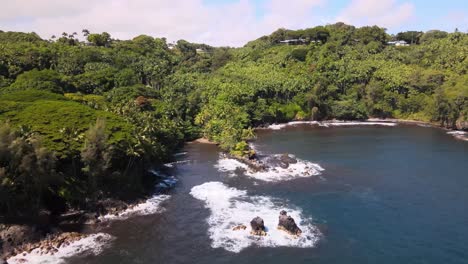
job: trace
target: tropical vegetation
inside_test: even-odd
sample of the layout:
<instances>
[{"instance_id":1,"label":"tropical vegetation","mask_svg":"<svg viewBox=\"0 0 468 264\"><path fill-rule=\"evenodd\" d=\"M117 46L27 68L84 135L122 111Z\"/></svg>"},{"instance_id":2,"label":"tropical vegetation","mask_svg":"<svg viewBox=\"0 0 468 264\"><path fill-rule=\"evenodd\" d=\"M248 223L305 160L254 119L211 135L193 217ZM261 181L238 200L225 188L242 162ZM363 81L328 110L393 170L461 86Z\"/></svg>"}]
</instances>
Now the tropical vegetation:
<instances>
[{"instance_id":1,"label":"tropical vegetation","mask_svg":"<svg viewBox=\"0 0 468 264\"><path fill-rule=\"evenodd\" d=\"M385 29L376 26L359 28L341 23L300 30L281 29L251 42L240 48L216 47L181 40L173 44L164 39L142 35L130 40L116 40L107 33L92 33L83 29L83 41L75 34L63 33L59 38L43 39L34 33L0 32L0 215L37 214L41 209L59 213L72 208L92 208L96 200L108 197L126 199L144 191L148 185L147 168L169 161L184 142L200 137L214 141L224 150L240 156L252 156L247 141L255 136L253 128L267 124L297 120L324 120L328 119L361 120L371 117L410 119L432 122L451 128L468 119L468 35L457 31L450 33L435 30L424 33L413 31L389 35ZM388 45L390 40L406 40L411 46ZM285 45L284 40L300 40L298 45Z\"/></svg>"}]
</instances>

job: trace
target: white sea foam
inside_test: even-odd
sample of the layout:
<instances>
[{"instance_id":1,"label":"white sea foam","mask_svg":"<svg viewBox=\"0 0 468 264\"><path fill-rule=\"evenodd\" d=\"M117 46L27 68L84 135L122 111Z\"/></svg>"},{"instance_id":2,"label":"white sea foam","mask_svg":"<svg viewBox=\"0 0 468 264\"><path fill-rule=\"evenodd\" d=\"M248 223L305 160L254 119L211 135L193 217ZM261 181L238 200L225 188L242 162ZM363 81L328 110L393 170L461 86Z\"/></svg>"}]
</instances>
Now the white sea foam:
<instances>
[{"instance_id":1,"label":"white sea foam","mask_svg":"<svg viewBox=\"0 0 468 264\"><path fill-rule=\"evenodd\" d=\"M215 166L219 171L228 173L232 176L235 176L235 171L239 169L242 170L247 170L249 169L248 165L239 161L235 159L228 158L224 158L221 154L219 159L217 163Z\"/></svg>"},{"instance_id":2,"label":"white sea foam","mask_svg":"<svg viewBox=\"0 0 468 264\"><path fill-rule=\"evenodd\" d=\"M59 247L56 253L42 254L40 249L36 249L28 253L20 254L10 258L7 261L7 263L12 264L59 264L66 263L66 259L77 255L81 255L85 256L90 255L98 255L105 249L109 246L110 242L114 239L111 235L103 233L97 233L99 234L94 234L73 242L68 245Z\"/></svg>"},{"instance_id":3,"label":"white sea foam","mask_svg":"<svg viewBox=\"0 0 468 264\"><path fill-rule=\"evenodd\" d=\"M450 131L446 133L449 134L453 136L458 139L466 141L468 141L468 132L464 131Z\"/></svg>"},{"instance_id":4,"label":"white sea foam","mask_svg":"<svg viewBox=\"0 0 468 264\"><path fill-rule=\"evenodd\" d=\"M332 122L325 122L321 123L327 126L370 126L396 126L397 124L398 123L390 122L357 122L339 121L336 121Z\"/></svg>"},{"instance_id":5,"label":"white sea foam","mask_svg":"<svg viewBox=\"0 0 468 264\"><path fill-rule=\"evenodd\" d=\"M255 144L251 142L249 142L249 145L250 149L254 150L257 155L262 153L260 152Z\"/></svg>"},{"instance_id":6,"label":"white sea foam","mask_svg":"<svg viewBox=\"0 0 468 264\"><path fill-rule=\"evenodd\" d=\"M464 135L468 134L467 132L463 131L451 131L447 132L447 134L454 135Z\"/></svg>"},{"instance_id":7,"label":"white sea foam","mask_svg":"<svg viewBox=\"0 0 468 264\"><path fill-rule=\"evenodd\" d=\"M186 164L191 162L191 160L180 160L182 161L177 161L164 164L164 166L171 168L172 168L176 165L182 164Z\"/></svg>"},{"instance_id":8,"label":"white sea foam","mask_svg":"<svg viewBox=\"0 0 468 264\"><path fill-rule=\"evenodd\" d=\"M280 130L285 127L289 125L287 124L274 124L270 125L266 128L273 130Z\"/></svg>"},{"instance_id":9,"label":"white sea foam","mask_svg":"<svg viewBox=\"0 0 468 264\"><path fill-rule=\"evenodd\" d=\"M212 241L212 248L221 248L233 252L238 252L250 246L255 245L261 247L280 247L278 246L309 248L315 246L320 236L318 229L311 224L311 219L303 216L301 209L293 207L287 207L271 197L263 196L249 196L246 191L231 188L220 182L211 182L193 187L190 193L194 198L204 201L206 207L210 209L211 214L207 221L209 225L208 235ZM291 236L284 232L277 229L278 219L281 210L286 210L295 220L297 224L303 231L301 236L297 238ZM267 232L267 236L261 237L251 235L250 221L257 216L261 217L264 221ZM240 223L248 227L246 230L233 231L232 228Z\"/></svg>"},{"instance_id":10,"label":"white sea foam","mask_svg":"<svg viewBox=\"0 0 468 264\"><path fill-rule=\"evenodd\" d=\"M306 125L317 125L321 127L342 126L395 126L398 124L394 122L376 121L372 122L366 121L325 121L321 122L315 121L295 121L291 122L282 124L274 124L267 127L267 129L276 130L280 130L284 128L289 126Z\"/></svg>"},{"instance_id":11,"label":"white sea foam","mask_svg":"<svg viewBox=\"0 0 468 264\"><path fill-rule=\"evenodd\" d=\"M160 182L156 185L157 189L169 189L175 187L179 180L173 176L169 176L167 177L166 177Z\"/></svg>"},{"instance_id":12,"label":"white sea foam","mask_svg":"<svg viewBox=\"0 0 468 264\"><path fill-rule=\"evenodd\" d=\"M248 165L237 160L220 156L218 162L215 166L219 171L228 173L231 176L236 176L236 171L242 171L246 176L263 181L273 182L291 180L296 178L309 177L320 174L324 170L320 165L307 161L297 159L297 163L290 163L288 168L284 169L279 166L269 167L269 159L274 158L279 158L280 155L272 155L262 159L260 161L267 165L267 169L263 171L253 171Z\"/></svg>"},{"instance_id":13,"label":"white sea foam","mask_svg":"<svg viewBox=\"0 0 468 264\"><path fill-rule=\"evenodd\" d=\"M130 218L128 217L136 216L149 215L159 213L164 211L164 208L160 205L167 200L172 196L168 195L155 195L148 199L143 202L129 208L123 211L116 215L112 214L109 214L99 217L100 220L124 220Z\"/></svg>"}]
</instances>

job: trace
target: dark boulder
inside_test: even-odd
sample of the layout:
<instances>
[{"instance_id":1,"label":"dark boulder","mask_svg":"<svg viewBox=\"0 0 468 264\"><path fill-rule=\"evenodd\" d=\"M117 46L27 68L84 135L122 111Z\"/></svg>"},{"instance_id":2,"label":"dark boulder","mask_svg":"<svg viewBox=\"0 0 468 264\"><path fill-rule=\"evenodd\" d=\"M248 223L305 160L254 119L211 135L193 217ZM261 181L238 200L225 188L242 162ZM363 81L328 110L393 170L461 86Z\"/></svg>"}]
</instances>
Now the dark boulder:
<instances>
[{"instance_id":1,"label":"dark boulder","mask_svg":"<svg viewBox=\"0 0 468 264\"><path fill-rule=\"evenodd\" d=\"M99 215L114 214L118 213L127 209L128 208L128 204L122 201L114 199L110 199L99 200L96 204L96 211Z\"/></svg>"},{"instance_id":2,"label":"dark boulder","mask_svg":"<svg viewBox=\"0 0 468 264\"><path fill-rule=\"evenodd\" d=\"M255 217L250 223L252 229L251 234L261 236L265 236L266 234L266 230L265 228L263 219L259 217Z\"/></svg>"},{"instance_id":3,"label":"dark boulder","mask_svg":"<svg viewBox=\"0 0 468 264\"><path fill-rule=\"evenodd\" d=\"M283 211L280 212L278 227L278 229L285 231L290 234L296 236L297 236L301 235L302 231L297 225L292 217L287 215L287 212L283 210Z\"/></svg>"},{"instance_id":4,"label":"dark boulder","mask_svg":"<svg viewBox=\"0 0 468 264\"><path fill-rule=\"evenodd\" d=\"M298 162L295 158L288 154L282 154L280 158L280 161L288 164L296 164Z\"/></svg>"}]
</instances>

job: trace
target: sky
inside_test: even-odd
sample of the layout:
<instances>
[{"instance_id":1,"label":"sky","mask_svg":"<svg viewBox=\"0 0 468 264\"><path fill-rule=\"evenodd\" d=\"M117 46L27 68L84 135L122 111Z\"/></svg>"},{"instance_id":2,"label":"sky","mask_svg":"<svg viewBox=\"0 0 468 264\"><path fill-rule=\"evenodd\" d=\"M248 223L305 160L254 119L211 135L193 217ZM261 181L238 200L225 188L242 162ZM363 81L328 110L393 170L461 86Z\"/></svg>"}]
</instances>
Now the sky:
<instances>
[{"instance_id":1,"label":"sky","mask_svg":"<svg viewBox=\"0 0 468 264\"><path fill-rule=\"evenodd\" d=\"M468 32L468 0L290 0L0 0L0 30L9 31L35 32L47 39L54 35L59 35L63 32L81 32L82 28L95 32L109 32L114 38L129 39L144 33L155 37L165 37L171 42L183 39L193 42L209 44L215 46L241 46L249 41L270 33L279 28L298 29L339 22L343 22L357 26L376 25L387 28L389 34L409 30L424 30L439 29L452 32L457 28L464 32Z\"/></svg>"}]
</instances>

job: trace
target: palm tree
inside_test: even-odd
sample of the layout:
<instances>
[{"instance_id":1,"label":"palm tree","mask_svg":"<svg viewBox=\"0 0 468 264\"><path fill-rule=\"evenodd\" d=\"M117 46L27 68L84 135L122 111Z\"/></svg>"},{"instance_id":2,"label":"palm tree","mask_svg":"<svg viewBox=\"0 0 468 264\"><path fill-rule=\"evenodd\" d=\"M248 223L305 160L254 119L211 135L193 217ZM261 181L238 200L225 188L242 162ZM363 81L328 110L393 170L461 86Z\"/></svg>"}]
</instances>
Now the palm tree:
<instances>
[{"instance_id":1,"label":"palm tree","mask_svg":"<svg viewBox=\"0 0 468 264\"><path fill-rule=\"evenodd\" d=\"M82 32L84 37L87 37L90 33L91 32L87 29L83 29Z\"/></svg>"}]
</instances>

